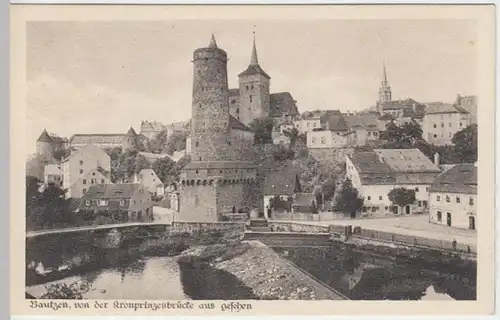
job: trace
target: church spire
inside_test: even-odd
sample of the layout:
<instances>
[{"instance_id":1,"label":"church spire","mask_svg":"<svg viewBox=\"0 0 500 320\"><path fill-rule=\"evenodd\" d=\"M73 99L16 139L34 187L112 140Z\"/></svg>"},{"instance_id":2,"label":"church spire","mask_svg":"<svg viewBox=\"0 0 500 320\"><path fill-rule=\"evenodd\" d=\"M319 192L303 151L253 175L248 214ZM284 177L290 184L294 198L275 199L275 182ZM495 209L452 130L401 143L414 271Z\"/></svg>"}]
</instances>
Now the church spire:
<instances>
[{"instance_id":1,"label":"church spire","mask_svg":"<svg viewBox=\"0 0 500 320\"><path fill-rule=\"evenodd\" d=\"M256 47L255 38L255 30L253 33L253 45L251 59L250 65L258 65L258 59Z\"/></svg>"},{"instance_id":2,"label":"church spire","mask_svg":"<svg viewBox=\"0 0 500 320\"><path fill-rule=\"evenodd\" d=\"M388 102L392 100L392 95L391 88L388 82L385 61L383 61L383 68L381 86L379 90L379 98L378 102L380 103L384 103Z\"/></svg>"},{"instance_id":3,"label":"church spire","mask_svg":"<svg viewBox=\"0 0 500 320\"><path fill-rule=\"evenodd\" d=\"M218 48L217 45L214 34L212 34L209 45L209 48Z\"/></svg>"},{"instance_id":4,"label":"church spire","mask_svg":"<svg viewBox=\"0 0 500 320\"><path fill-rule=\"evenodd\" d=\"M383 82L386 83L388 82L387 77L386 69L385 60L383 63Z\"/></svg>"}]
</instances>

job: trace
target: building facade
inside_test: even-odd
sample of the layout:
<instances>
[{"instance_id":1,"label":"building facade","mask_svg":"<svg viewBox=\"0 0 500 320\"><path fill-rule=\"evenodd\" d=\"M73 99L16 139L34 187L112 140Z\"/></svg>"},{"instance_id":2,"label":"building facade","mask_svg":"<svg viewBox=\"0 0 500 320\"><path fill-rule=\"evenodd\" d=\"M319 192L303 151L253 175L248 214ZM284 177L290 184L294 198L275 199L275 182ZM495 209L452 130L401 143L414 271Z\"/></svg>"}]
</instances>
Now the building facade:
<instances>
[{"instance_id":1,"label":"building facade","mask_svg":"<svg viewBox=\"0 0 500 320\"><path fill-rule=\"evenodd\" d=\"M444 225L455 228L475 230L477 225L477 167L472 164L459 164L450 169L438 176L431 186L430 191L430 222L432 223Z\"/></svg>"},{"instance_id":2,"label":"building facade","mask_svg":"<svg viewBox=\"0 0 500 320\"><path fill-rule=\"evenodd\" d=\"M111 163L109 155L103 150L97 146L93 145L88 145L71 153L71 155L62 160L63 188L68 190L66 196L69 198L79 198L88 190L94 178L94 184L101 183L102 179L105 179L104 182L109 182L111 169Z\"/></svg>"},{"instance_id":3,"label":"building facade","mask_svg":"<svg viewBox=\"0 0 500 320\"><path fill-rule=\"evenodd\" d=\"M236 213L257 205L251 198L256 184L256 171L253 148L254 138L253 132L246 126L230 114L229 109L227 70L227 53L217 46L213 34L208 47L196 49L193 55L193 86L192 115L190 129L190 142L191 162L182 169L179 182L180 204L179 216L181 220L200 221L218 221L225 214Z\"/></svg>"},{"instance_id":4,"label":"building facade","mask_svg":"<svg viewBox=\"0 0 500 320\"><path fill-rule=\"evenodd\" d=\"M149 168L150 169L143 169L138 173L134 175L134 183L140 184L146 188L152 195L159 196L164 195L165 188L163 183L157 175L154 170Z\"/></svg>"},{"instance_id":5,"label":"building facade","mask_svg":"<svg viewBox=\"0 0 500 320\"><path fill-rule=\"evenodd\" d=\"M452 145L452 139L455 133L464 129L470 124L469 117L469 113L464 109L456 105L452 104L438 102L436 103L431 103L427 104L427 110L424 119L423 128L423 137L428 143L436 145Z\"/></svg>"},{"instance_id":6,"label":"building facade","mask_svg":"<svg viewBox=\"0 0 500 320\"><path fill-rule=\"evenodd\" d=\"M441 172L438 166L432 162L418 149L375 149L371 151L356 152L346 158L346 177L352 181L353 186L357 189L364 200L364 212L374 215L392 213L397 214L427 211L429 207L429 194L430 186L437 175ZM391 202L388 195L391 190L397 188L403 188L415 190L415 203L404 208L399 208Z\"/></svg>"},{"instance_id":7,"label":"building facade","mask_svg":"<svg viewBox=\"0 0 500 320\"><path fill-rule=\"evenodd\" d=\"M63 177L62 173L61 164L49 164L44 166L44 184L48 184L52 183L60 187L62 187L62 183Z\"/></svg>"},{"instance_id":8,"label":"building facade","mask_svg":"<svg viewBox=\"0 0 500 320\"><path fill-rule=\"evenodd\" d=\"M94 145L100 148L105 149L121 148L123 152L124 151L136 151L139 143L140 136L136 134L135 130L131 127L126 134L76 134L71 137L69 141L70 148L77 149L82 148L88 145Z\"/></svg>"},{"instance_id":9,"label":"building facade","mask_svg":"<svg viewBox=\"0 0 500 320\"><path fill-rule=\"evenodd\" d=\"M97 213L102 212L111 212L115 213L125 221L151 221L153 218L153 204L150 193L141 184L98 184L90 187L89 189L81 199L79 208L80 210L93 211Z\"/></svg>"},{"instance_id":10,"label":"building facade","mask_svg":"<svg viewBox=\"0 0 500 320\"><path fill-rule=\"evenodd\" d=\"M239 88L228 90L227 95L228 95L229 111L232 116L243 124L248 126L252 121L259 118L272 117L277 124L288 121L299 114L295 101L289 92L271 93L270 87L271 85L271 78L263 69L259 64L256 46L254 37L249 67L238 75Z\"/></svg>"}]
</instances>

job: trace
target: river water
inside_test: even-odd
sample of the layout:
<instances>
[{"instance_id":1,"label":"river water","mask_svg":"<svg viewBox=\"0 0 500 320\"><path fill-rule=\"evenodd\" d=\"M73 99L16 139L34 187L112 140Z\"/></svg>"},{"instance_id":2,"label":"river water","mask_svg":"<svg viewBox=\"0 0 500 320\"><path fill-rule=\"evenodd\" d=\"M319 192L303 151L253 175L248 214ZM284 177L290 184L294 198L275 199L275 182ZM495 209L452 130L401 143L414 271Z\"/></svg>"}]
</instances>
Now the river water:
<instances>
[{"instance_id":1,"label":"river water","mask_svg":"<svg viewBox=\"0 0 500 320\"><path fill-rule=\"evenodd\" d=\"M249 288L244 285L233 275L203 263L179 263L175 256L171 256L167 251L163 253L147 254L132 246L126 249L114 250L98 250L89 245L85 239L71 239L62 241L31 244L28 262L33 261L39 268L41 263L44 269L56 270L62 266L72 266L73 270L60 272L63 276L53 277L59 272L54 272L43 277L27 278L27 292L36 297L42 296L50 284L60 284L85 283L91 288L83 294L83 298L96 299L137 299L141 300L222 299L257 299ZM450 274L443 270L423 270L417 266L407 265L349 250L334 247L330 248L275 248L277 252L323 282L354 300L471 300L476 298L475 273Z\"/></svg>"}]
</instances>

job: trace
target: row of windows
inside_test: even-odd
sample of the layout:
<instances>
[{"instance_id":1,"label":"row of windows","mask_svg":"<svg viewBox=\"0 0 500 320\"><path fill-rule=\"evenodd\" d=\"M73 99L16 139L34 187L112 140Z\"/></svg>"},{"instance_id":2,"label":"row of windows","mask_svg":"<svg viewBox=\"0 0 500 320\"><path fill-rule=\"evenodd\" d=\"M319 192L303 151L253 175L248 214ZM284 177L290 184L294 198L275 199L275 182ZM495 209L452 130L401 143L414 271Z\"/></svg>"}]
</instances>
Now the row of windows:
<instances>
[{"instance_id":1,"label":"row of windows","mask_svg":"<svg viewBox=\"0 0 500 320\"><path fill-rule=\"evenodd\" d=\"M221 175L223 173L232 173L232 172L236 173L245 172L245 170L243 169L223 169L225 170L220 170ZM194 173L199 174L199 170L198 169L194 171L196 172ZM251 169L246 169L246 172L251 172Z\"/></svg>"},{"instance_id":2,"label":"row of windows","mask_svg":"<svg viewBox=\"0 0 500 320\"><path fill-rule=\"evenodd\" d=\"M459 127L463 127L463 123L461 121L459 124ZM445 124L444 126L444 123L441 123L441 128L444 128ZM433 124L433 127L436 128L437 128L437 124ZM452 127L452 123L449 123L449 127Z\"/></svg>"},{"instance_id":3,"label":"row of windows","mask_svg":"<svg viewBox=\"0 0 500 320\"><path fill-rule=\"evenodd\" d=\"M249 86L247 84L246 86L246 90L248 91L249 90ZM254 89L254 85L252 85L250 87L252 91Z\"/></svg>"},{"instance_id":4,"label":"row of windows","mask_svg":"<svg viewBox=\"0 0 500 320\"><path fill-rule=\"evenodd\" d=\"M367 134L369 136L374 135L372 136L377 137L378 136L378 132L374 131L376 132L372 132L368 131Z\"/></svg>"},{"instance_id":5,"label":"row of windows","mask_svg":"<svg viewBox=\"0 0 500 320\"><path fill-rule=\"evenodd\" d=\"M86 206L90 206L92 202L94 202L99 206L107 206L108 204L108 200L86 200L85 203ZM124 206L126 205L126 201L124 200L120 200L120 206ZM135 204L136 202L134 199L133 203Z\"/></svg>"},{"instance_id":6,"label":"row of windows","mask_svg":"<svg viewBox=\"0 0 500 320\"><path fill-rule=\"evenodd\" d=\"M451 197L448 195L445 196L445 201L448 203L452 202L451 201ZM473 197L469 197L469 205L474 205L474 199ZM461 199L460 196L456 196L455 201L457 203L461 203ZM441 197L440 195L436 195L436 201L439 202L441 201Z\"/></svg>"},{"instance_id":7,"label":"row of windows","mask_svg":"<svg viewBox=\"0 0 500 320\"><path fill-rule=\"evenodd\" d=\"M453 136L452 132L449 132L448 137L452 138L451 137ZM436 134L434 134L433 137L436 138L439 136ZM441 137L444 138L445 134L444 136L444 133L441 133Z\"/></svg>"},{"instance_id":8,"label":"row of windows","mask_svg":"<svg viewBox=\"0 0 500 320\"><path fill-rule=\"evenodd\" d=\"M93 184L98 183L97 180L99 179L91 179L91 182L89 183ZM83 185L86 185L87 183L87 179L83 179L82 182ZM104 184L105 183L105 179L101 179L101 184Z\"/></svg>"}]
</instances>

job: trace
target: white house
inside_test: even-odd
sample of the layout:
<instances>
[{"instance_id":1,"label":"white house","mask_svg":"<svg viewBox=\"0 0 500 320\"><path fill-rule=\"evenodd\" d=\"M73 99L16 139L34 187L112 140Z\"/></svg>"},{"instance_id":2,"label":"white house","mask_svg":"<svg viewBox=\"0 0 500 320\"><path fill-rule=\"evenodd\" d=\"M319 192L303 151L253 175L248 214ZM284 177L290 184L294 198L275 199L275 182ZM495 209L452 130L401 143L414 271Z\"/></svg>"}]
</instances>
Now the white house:
<instances>
[{"instance_id":1,"label":"white house","mask_svg":"<svg viewBox=\"0 0 500 320\"><path fill-rule=\"evenodd\" d=\"M431 186L430 191L430 222L456 228L476 230L477 221L477 167L472 164L459 164L439 175Z\"/></svg>"},{"instance_id":2,"label":"white house","mask_svg":"<svg viewBox=\"0 0 500 320\"><path fill-rule=\"evenodd\" d=\"M71 153L71 155L62 160L63 185L63 189L68 189L66 196L69 198L80 198L84 193L84 189L89 189L83 182L84 179L95 179L109 181L111 169L111 163L109 155L102 149L94 145L89 144Z\"/></svg>"},{"instance_id":3,"label":"white house","mask_svg":"<svg viewBox=\"0 0 500 320\"><path fill-rule=\"evenodd\" d=\"M464 129L469 125L469 113L464 109L456 105L452 104L438 102L436 103L431 103L427 104L427 110L423 120L423 124L422 128L423 132L423 137L428 143L436 145L452 145L452 139L455 133Z\"/></svg>"},{"instance_id":4,"label":"white house","mask_svg":"<svg viewBox=\"0 0 500 320\"><path fill-rule=\"evenodd\" d=\"M395 214L399 213L404 213L408 214L414 211L425 211L429 206L429 192L431 183L440 172L439 167L428 159L419 149L375 149L371 151L356 152L351 155L346 157L346 177L350 179L353 185L364 199L364 207L363 211L374 215L381 214L385 214L391 212ZM396 188L403 188L415 190L416 202L412 205L406 206L402 212L390 200L388 196L389 192Z\"/></svg>"},{"instance_id":5,"label":"white house","mask_svg":"<svg viewBox=\"0 0 500 320\"><path fill-rule=\"evenodd\" d=\"M144 186L148 191L154 195L164 195L165 191L164 185L153 169L147 168L149 169L143 169L138 173L134 175L134 183L138 183Z\"/></svg>"},{"instance_id":6,"label":"white house","mask_svg":"<svg viewBox=\"0 0 500 320\"><path fill-rule=\"evenodd\" d=\"M62 174L61 165L59 164L49 164L44 166L44 181L46 184L51 183L53 183L60 187L62 186Z\"/></svg>"}]
</instances>

